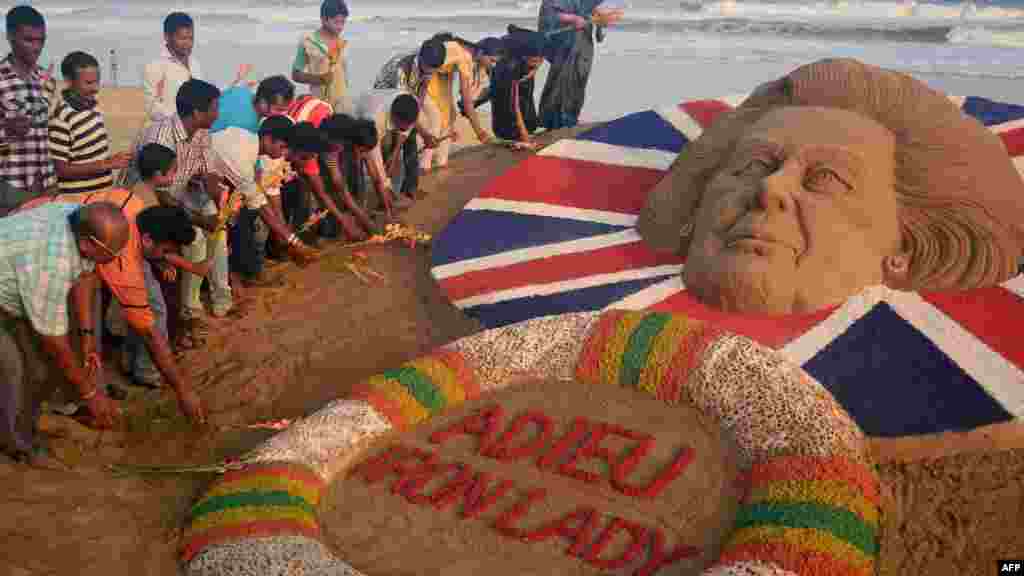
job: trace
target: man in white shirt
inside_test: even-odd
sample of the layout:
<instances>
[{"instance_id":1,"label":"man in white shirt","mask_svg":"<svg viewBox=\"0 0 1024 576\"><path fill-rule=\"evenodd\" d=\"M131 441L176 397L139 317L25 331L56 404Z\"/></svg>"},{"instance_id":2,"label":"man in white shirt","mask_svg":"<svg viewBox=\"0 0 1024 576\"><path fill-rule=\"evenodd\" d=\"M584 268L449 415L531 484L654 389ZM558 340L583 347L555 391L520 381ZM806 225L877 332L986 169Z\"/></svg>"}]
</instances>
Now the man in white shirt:
<instances>
[{"instance_id":1,"label":"man in white shirt","mask_svg":"<svg viewBox=\"0 0 1024 576\"><path fill-rule=\"evenodd\" d=\"M190 79L202 79L199 63L192 55L194 43L194 24L190 15L180 12L173 12L166 17L163 22L165 43L158 59L146 65L143 71L145 108L148 120L157 120L176 115L175 99L180 86Z\"/></svg>"},{"instance_id":2,"label":"man in white shirt","mask_svg":"<svg viewBox=\"0 0 1024 576\"><path fill-rule=\"evenodd\" d=\"M414 133L421 109L416 98L403 90L374 89L361 94L355 105L355 118L374 121L378 135L378 143L369 153L368 161L373 164L379 174L386 174L385 185L390 185L390 193L385 195L392 198L396 208L407 207L415 198L418 186L418 144Z\"/></svg>"},{"instance_id":3,"label":"man in white shirt","mask_svg":"<svg viewBox=\"0 0 1024 576\"><path fill-rule=\"evenodd\" d=\"M259 135L238 127L229 127L212 135L213 164L212 170L225 177L231 185L242 194L243 206L231 231L231 271L236 289L264 285L262 254L266 237L259 233L257 219L287 248L288 255L301 265L318 257L318 253L303 243L267 198L270 193L279 194L281 176L269 172L271 168L263 160L275 161L283 160L289 155L294 129L293 123L286 116L272 116L261 125Z\"/></svg>"}]
</instances>

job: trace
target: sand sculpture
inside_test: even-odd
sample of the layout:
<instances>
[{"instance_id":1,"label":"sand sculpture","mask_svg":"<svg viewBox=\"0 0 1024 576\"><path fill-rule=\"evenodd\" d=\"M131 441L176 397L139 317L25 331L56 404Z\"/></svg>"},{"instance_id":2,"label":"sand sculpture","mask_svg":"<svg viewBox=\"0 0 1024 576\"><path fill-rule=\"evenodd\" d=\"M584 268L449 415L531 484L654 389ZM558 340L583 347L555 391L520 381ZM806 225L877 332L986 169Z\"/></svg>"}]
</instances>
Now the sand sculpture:
<instances>
[{"instance_id":1,"label":"sand sculpture","mask_svg":"<svg viewBox=\"0 0 1024 576\"><path fill-rule=\"evenodd\" d=\"M879 483L859 427L818 382L773 350L690 317L658 313L615 311L552 316L487 331L448 344L432 354L362 382L352 398L335 401L266 442L209 487L189 512L182 552L188 575L367 575L429 573L432 560L383 548L389 539L434 540L442 550L460 541L555 554L567 574L703 574L707 576L811 574L873 574L878 555ZM568 429L549 430L559 399L548 404L540 387L561 387L551 395L560 399L565 387L612 387L679 411L680 419L693 412L726 437L739 473L734 484L719 485L715 474L730 474L727 464L699 476L719 488L696 495L725 502L700 518L684 514L714 538L688 540L656 514L637 518L645 500L655 506L682 505L686 500L659 502L715 442L695 438L674 453L671 435L637 422L620 427L600 422L602 413L575 417ZM351 520L368 520L365 507L380 501L394 511L378 520L389 526L369 531L359 525L343 531L320 527L321 498L340 483L353 483ZM515 465L535 477L486 477L488 461L521 458ZM458 558L463 573L502 570L469 549ZM558 496L583 504L560 510L537 483L546 477ZM550 432L540 443L517 436L531 422ZM399 433L425 428L429 443L416 445ZM642 477L632 473L660 448L661 459ZM502 397L500 390L534 386L533 396ZM616 495L616 507L589 496L596 491ZM589 391L598 402L623 400ZM502 485L526 488L509 494L499 493ZM619 445L604 442L614 436L633 440ZM450 440L470 447L451 452ZM692 433L692 420L680 429ZM732 486L734 507L727 506Z\"/></svg>"},{"instance_id":2,"label":"sand sculpture","mask_svg":"<svg viewBox=\"0 0 1024 576\"><path fill-rule=\"evenodd\" d=\"M212 485L189 512L182 557L190 574L360 574L429 572L438 549L454 574L479 573L489 559L458 556L476 545L550 557L561 573L764 575L874 574L879 551L880 487L861 430L824 387L778 352L689 316L652 312L607 311L557 315L481 332L360 384L354 397L334 402L265 443ZM993 285L1014 275L1024 241L1022 183L998 138L950 104L946 97L907 77L852 61L830 60L811 64L759 89L690 144L650 197L638 226L652 247L685 255L684 281L702 300L730 311L807 312L839 302L874 284L907 291L971 288ZM695 439L678 452L655 452L672 435L641 423L604 422L596 415L570 414L572 387L616 387L678 409L683 431L695 432L703 421L726 438L720 461L697 476L728 475L732 459L739 470L731 505L729 490L709 490L703 514L680 513L677 524L636 500L672 508L684 500L657 502L678 481L715 442ZM335 513L356 521L342 530L320 526ZM559 508L543 492L545 481L573 506ZM631 402L604 392L587 391L593 402ZM615 450L601 443L614 435L634 444ZM320 508L326 493L340 494L341 507ZM519 465L517 475L492 476L498 465ZM714 537L699 540L682 530L688 523ZM641 420L665 420L655 409L641 408ZM364 526L378 509L388 511L372 530ZM581 468L580 459L603 461L604 467ZM646 464L646 483L629 476ZM462 438L460 451L447 446L452 437ZM571 426L557 420L569 413Z\"/></svg>"},{"instance_id":3,"label":"sand sculpture","mask_svg":"<svg viewBox=\"0 0 1024 576\"><path fill-rule=\"evenodd\" d=\"M994 285L1015 276L1024 241L1024 184L998 137L961 111L945 96L912 77L850 60L824 60L804 66L756 90L737 109L721 117L681 153L666 177L651 191L638 223L639 232L653 248L687 256L682 281L702 302L731 312L807 313L838 303L874 284L907 291L959 290Z\"/></svg>"}]
</instances>

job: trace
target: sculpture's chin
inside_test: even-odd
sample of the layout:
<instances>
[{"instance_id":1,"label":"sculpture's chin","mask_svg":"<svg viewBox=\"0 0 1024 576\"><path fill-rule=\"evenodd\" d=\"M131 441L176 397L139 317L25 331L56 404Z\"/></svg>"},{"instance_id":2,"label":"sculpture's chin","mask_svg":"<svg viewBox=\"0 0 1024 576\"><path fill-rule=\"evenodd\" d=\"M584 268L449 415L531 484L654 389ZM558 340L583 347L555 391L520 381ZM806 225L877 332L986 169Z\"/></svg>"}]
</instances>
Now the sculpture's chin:
<instances>
[{"instance_id":1,"label":"sculpture's chin","mask_svg":"<svg viewBox=\"0 0 1024 576\"><path fill-rule=\"evenodd\" d=\"M798 313L792 298L785 298L777 294L763 294L747 292L733 292L720 291L705 297L696 292L693 293L702 303L716 309L729 313L776 315L785 315Z\"/></svg>"},{"instance_id":2,"label":"sculpture's chin","mask_svg":"<svg viewBox=\"0 0 1024 576\"><path fill-rule=\"evenodd\" d=\"M687 290L700 302L705 305L727 313L768 315L790 315L811 314L844 303L848 297L858 294L859 290L842 295L815 294L816 298L809 298L807 294L794 290L786 290L790 287L759 285L705 285L687 283Z\"/></svg>"},{"instance_id":3,"label":"sculpture's chin","mask_svg":"<svg viewBox=\"0 0 1024 576\"><path fill-rule=\"evenodd\" d=\"M731 313L769 314L780 315L795 313L796 293L795 286L786 280L793 277L792 272L788 274L769 274L767 270L758 271L721 268L707 274L691 269L684 269L684 282L689 292L700 302L712 308Z\"/></svg>"}]
</instances>

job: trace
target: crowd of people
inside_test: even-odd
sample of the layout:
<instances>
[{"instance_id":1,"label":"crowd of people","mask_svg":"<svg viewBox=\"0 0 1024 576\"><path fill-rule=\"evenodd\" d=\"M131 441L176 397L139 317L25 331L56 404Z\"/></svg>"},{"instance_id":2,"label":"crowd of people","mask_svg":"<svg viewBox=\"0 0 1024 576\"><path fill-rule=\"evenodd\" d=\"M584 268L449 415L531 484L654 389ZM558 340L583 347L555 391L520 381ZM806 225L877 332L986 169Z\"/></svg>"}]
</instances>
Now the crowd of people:
<instances>
[{"instance_id":1,"label":"crowd of people","mask_svg":"<svg viewBox=\"0 0 1024 576\"><path fill-rule=\"evenodd\" d=\"M112 151L102 111L96 106L102 71L96 58L83 50L69 53L60 64L63 89L37 64L46 40L45 16L29 5L16 6L5 15L11 52L0 64L0 344L0 451L15 460L42 466L58 466L35 430L44 401L67 414L81 412L94 427L113 426L126 391L103 381L103 351L115 349L120 368L134 385L173 390L181 410L196 424L206 421L205 411L186 370L178 365L185 350L201 348L208 329L201 289L209 287L209 313L216 317L243 314L252 291L276 282L265 271L267 259L315 262L324 239L360 241L376 233L416 200L421 175L446 166L458 116L465 116L480 142L530 148L537 129L570 126L578 121L592 50L592 33L602 31L590 18L594 0L544 0L538 32L510 26L507 35L473 42L445 33L434 35L411 54L399 54L384 64L370 89L354 95L347 74L349 48L342 36L349 12L344 0L324 0L320 27L301 38L291 73L248 82L250 67L242 65L234 82L223 90L206 81L192 52L196 29L191 16L177 11L164 18L161 54L143 70L146 123L128 151ZM534 99L534 76L546 58L553 63L538 112ZM490 101L493 135L486 129L477 110ZM308 94L296 95L296 84L308 87Z\"/></svg>"}]
</instances>

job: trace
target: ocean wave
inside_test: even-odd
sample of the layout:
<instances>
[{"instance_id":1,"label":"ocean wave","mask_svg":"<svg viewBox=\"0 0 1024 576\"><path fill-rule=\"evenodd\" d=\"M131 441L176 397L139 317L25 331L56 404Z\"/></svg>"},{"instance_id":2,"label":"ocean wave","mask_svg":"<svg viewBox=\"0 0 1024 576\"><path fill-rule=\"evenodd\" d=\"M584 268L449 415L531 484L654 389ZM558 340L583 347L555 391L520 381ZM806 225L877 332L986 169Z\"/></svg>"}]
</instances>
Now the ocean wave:
<instances>
[{"instance_id":1,"label":"ocean wave","mask_svg":"<svg viewBox=\"0 0 1024 576\"><path fill-rule=\"evenodd\" d=\"M785 0L615 0L626 7L627 16L615 27L625 32L667 34L755 35L815 38L830 40L904 42L1024 48L1024 9L1006 5L951 2L919 2L912 0L823 0L801 3ZM392 2L379 1L354 4L350 24L354 29L376 24L396 25L405 30L423 25L439 28L458 25L487 29L500 29L510 23L535 27L539 0L442 0L425 11L423 4L407 0ZM319 22L317 3L271 0L241 6L213 0L194 3L187 9L200 24L228 32L232 26L286 28L315 27ZM113 8L97 5L43 7L45 15L59 21L89 21L117 15L119 21L157 18L167 10L166 5L143 0L128 7Z\"/></svg>"}]
</instances>

